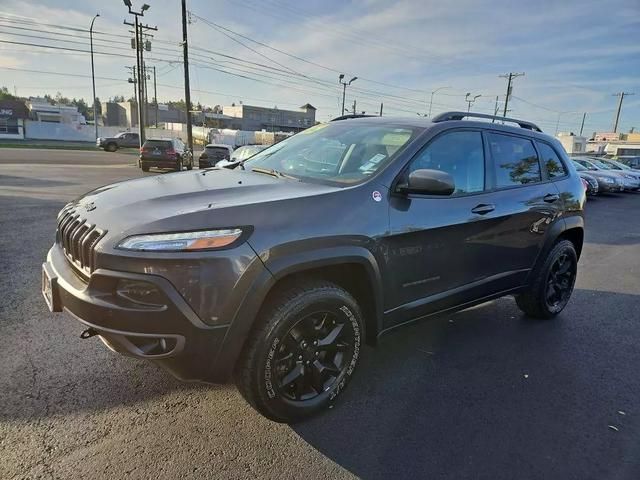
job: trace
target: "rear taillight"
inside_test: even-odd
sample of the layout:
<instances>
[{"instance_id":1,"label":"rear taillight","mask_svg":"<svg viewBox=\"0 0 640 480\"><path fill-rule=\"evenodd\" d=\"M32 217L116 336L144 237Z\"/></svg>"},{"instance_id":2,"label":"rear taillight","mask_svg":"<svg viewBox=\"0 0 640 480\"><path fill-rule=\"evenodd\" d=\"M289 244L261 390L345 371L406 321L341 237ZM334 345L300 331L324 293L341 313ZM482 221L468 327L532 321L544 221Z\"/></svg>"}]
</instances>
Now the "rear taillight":
<instances>
[{"instance_id":1,"label":"rear taillight","mask_svg":"<svg viewBox=\"0 0 640 480\"><path fill-rule=\"evenodd\" d=\"M172 149L168 149L166 152L167 155L170 156L177 156L177 152L176 151Z\"/></svg>"}]
</instances>

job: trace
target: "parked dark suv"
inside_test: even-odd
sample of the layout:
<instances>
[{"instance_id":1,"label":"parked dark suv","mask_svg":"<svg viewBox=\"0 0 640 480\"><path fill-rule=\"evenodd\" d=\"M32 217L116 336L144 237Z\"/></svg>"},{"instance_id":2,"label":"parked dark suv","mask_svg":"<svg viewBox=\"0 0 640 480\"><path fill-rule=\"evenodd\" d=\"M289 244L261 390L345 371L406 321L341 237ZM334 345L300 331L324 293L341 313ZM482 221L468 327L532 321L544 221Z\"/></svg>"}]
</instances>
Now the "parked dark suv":
<instances>
[{"instance_id":1,"label":"parked dark suv","mask_svg":"<svg viewBox=\"0 0 640 480\"><path fill-rule=\"evenodd\" d=\"M486 115L451 112L432 119L350 118L314 126L251 157L223 168L133 180L102 187L68 204L59 214L56 240L43 266L43 292L51 311L69 310L85 327L82 338L98 335L111 350L154 361L182 379L222 383L233 377L246 400L269 419L287 422L299 420L331 404L345 388L356 369L363 347L395 327L442 312L461 309L506 295L515 295L517 305L529 316L548 320L562 311L572 293L583 240L584 187L559 142L528 122L499 118L516 126L462 119Z\"/></svg>"},{"instance_id":2,"label":"parked dark suv","mask_svg":"<svg viewBox=\"0 0 640 480\"><path fill-rule=\"evenodd\" d=\"M185 166L190 171L193 167L193 155L187 146L179 139L147 139L143 145L140 151L139 165L144 172L148 171L151 167L167 169L173 169L180 172Z\"/></svg>"}]
</instances>

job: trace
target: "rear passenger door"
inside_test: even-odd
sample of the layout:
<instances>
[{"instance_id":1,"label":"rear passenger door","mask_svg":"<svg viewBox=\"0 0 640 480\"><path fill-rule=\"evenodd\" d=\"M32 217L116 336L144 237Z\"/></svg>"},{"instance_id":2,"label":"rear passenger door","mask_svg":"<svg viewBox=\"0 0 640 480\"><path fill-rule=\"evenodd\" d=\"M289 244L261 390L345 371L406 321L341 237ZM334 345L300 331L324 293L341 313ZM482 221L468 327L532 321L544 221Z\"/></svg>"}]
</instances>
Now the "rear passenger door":
<instances>
[{"instance_id":1,"label":"rear passenger door","mask_svg":"<svg viewBox=\"0 0 640 480\"><path fill-rule=\"evenodd\" d=\"M489 172L495 208L493 214L495 221L491 230L487 232L486 241L496 246L493 257L486 259L484 267L491 275L510 275L516 284L523 284L543 244L546 232L554 221L558 219L562 209L562 200L555 184L549 180L549 173L541 167L539 155L532 138L501 132L485 132L489 162Z\"/></svg>"}]
</instances>

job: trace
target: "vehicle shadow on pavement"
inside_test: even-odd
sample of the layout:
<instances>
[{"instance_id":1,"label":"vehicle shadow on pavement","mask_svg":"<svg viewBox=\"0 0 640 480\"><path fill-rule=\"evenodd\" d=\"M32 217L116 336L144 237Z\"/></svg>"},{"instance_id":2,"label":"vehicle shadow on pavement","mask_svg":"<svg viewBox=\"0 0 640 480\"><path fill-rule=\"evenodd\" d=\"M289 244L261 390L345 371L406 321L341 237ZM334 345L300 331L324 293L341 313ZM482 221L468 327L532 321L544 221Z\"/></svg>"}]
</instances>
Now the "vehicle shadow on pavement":
<instances>
[{"instance_id":1,"label":"vehicle shadow on pavement","mask_svg":"<svg viewBox=\"0 0 640 480\"><path fill-rule=\"evenodd\" d=\"M74 185L74 183L65 181L56 180L40 179L31 177L27 177L7 175L0 175L0 187L4 186L19 187L42 188L50 187Z\"/></svg>"},{"instance_id":2,"label":"vehicle shadow on pavement","mask_svg":"<svg viewBox=\"0 0 640 480\"><path fill-rule=\"evenodd\" d=\"M626 478L632 467L639 471L637 441L640 430L640 377L633 365L640 366L640 351L634 344L637 326L627 305L640 302L640 296L577 289L568 307L555 321L536 321L523 316L509 297L449 316L428 320L389 335L375 351L368 351L346 394L331 411L293 427L299 436L342 467L363 478L513 478L514 466L521 466L517 478ZM616 412L635 412L636 417L622 416ZM611 424L619 428L618 433L607 427Z\"/></svg>"}]
</instances>

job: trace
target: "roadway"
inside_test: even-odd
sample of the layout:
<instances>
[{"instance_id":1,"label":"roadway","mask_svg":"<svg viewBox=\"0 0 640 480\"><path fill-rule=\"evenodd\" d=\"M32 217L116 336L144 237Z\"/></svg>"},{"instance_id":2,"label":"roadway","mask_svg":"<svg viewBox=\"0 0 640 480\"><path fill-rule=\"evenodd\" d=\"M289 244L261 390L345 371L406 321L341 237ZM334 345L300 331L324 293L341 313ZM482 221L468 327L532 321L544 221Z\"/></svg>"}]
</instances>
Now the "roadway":
<instances>
[{"instance_id":1,"label":"roadway","mask_svg":"<svg viewBox=\"0 0 640 480\"><path fill-rule=\"evenodd\" d=\"M134 165L135 156L116 153L0 149L0 478L354 478L618 479L640 479L640 330L637 323L640 306L640 194L624 194L588 201L586 216L588 228L576 289L568 307L556 321L540 322L524 319L510 297L403 329L385 338L377 349L367 351L351 385L333 410L296 426L273 424L252 411L232 385L215 386L180 383L155 366L111 353L96 339L80 340L81 325L67 314L49 314L40 294L40 267L54 238L56 212L69 200L99 185L143 175Z\"/></svg>"}]
</instances>

